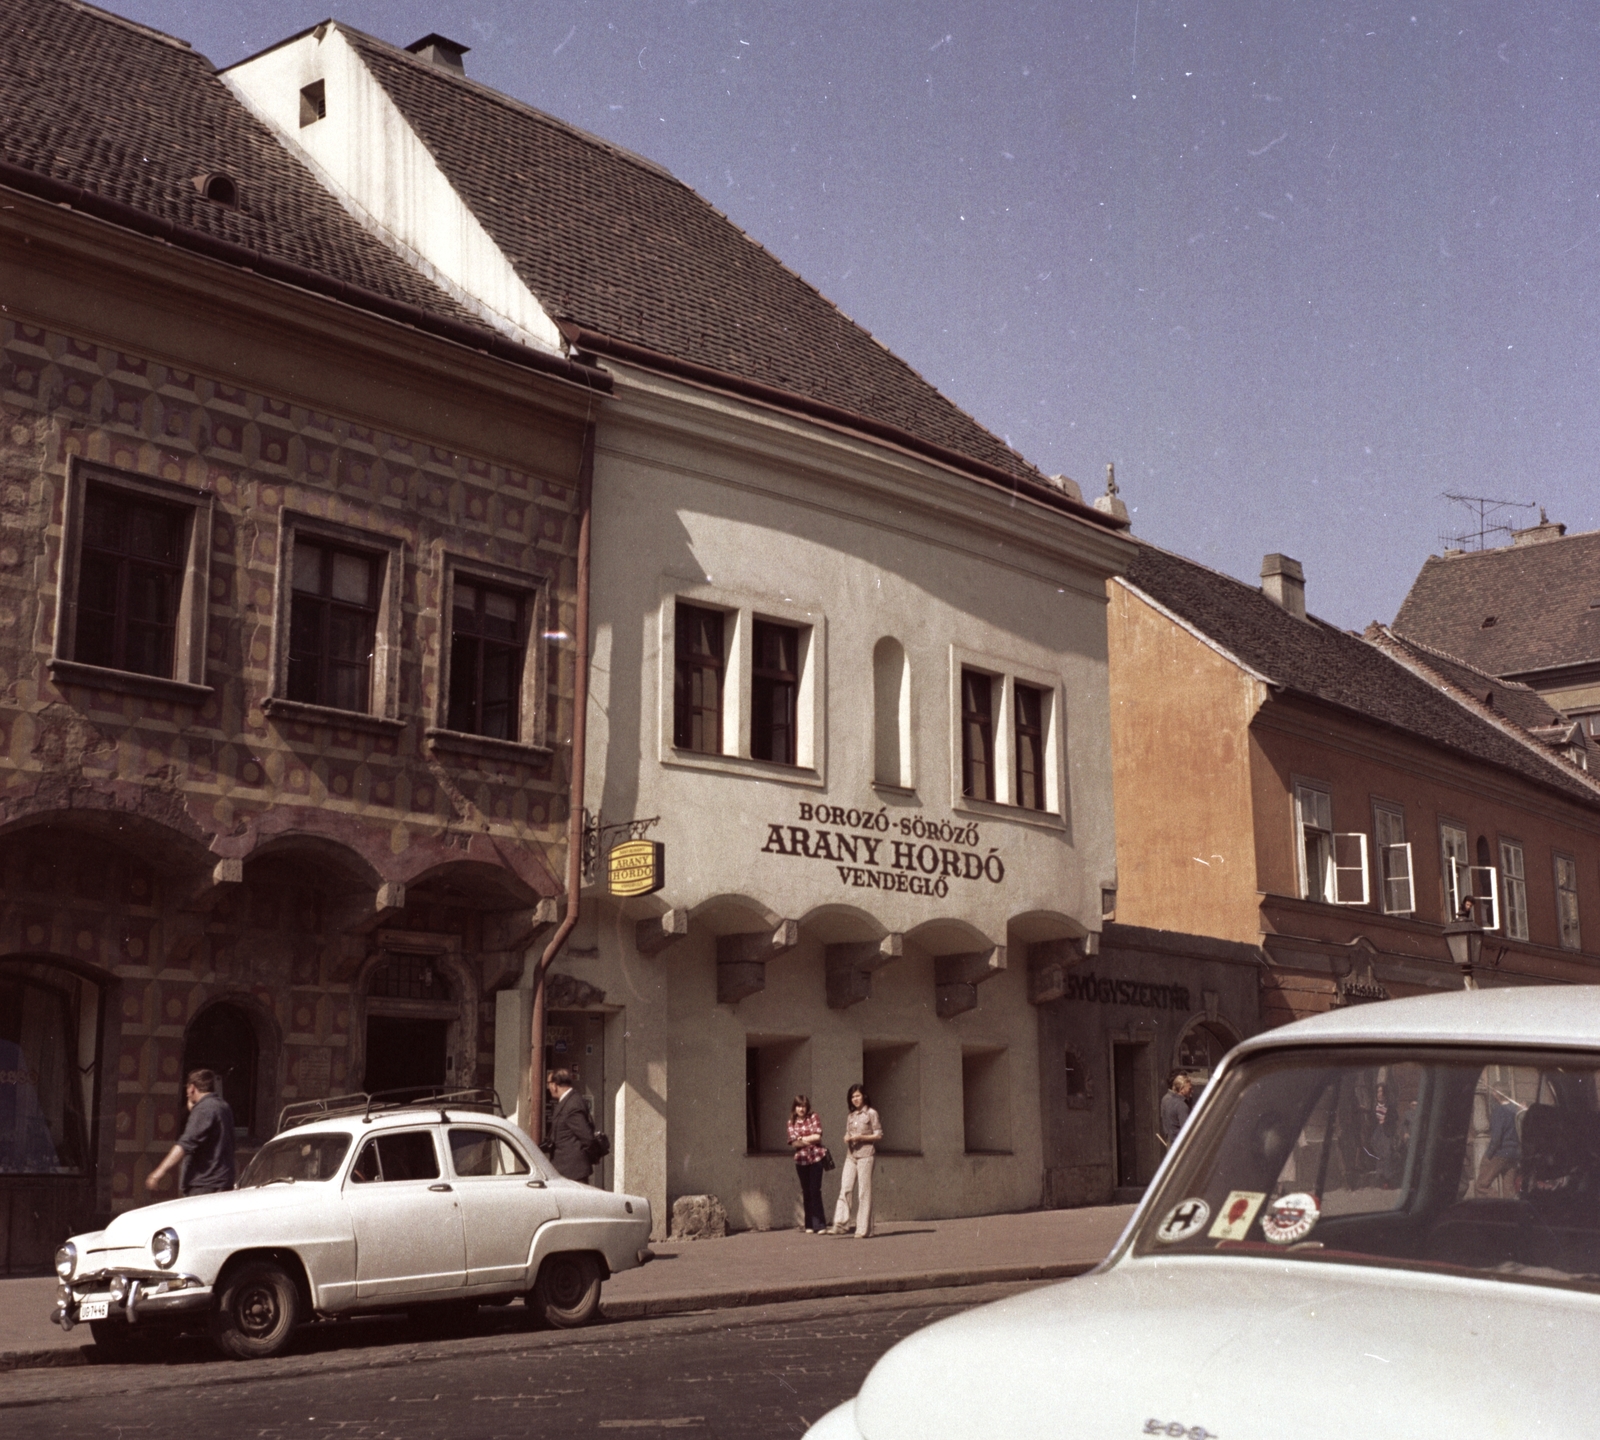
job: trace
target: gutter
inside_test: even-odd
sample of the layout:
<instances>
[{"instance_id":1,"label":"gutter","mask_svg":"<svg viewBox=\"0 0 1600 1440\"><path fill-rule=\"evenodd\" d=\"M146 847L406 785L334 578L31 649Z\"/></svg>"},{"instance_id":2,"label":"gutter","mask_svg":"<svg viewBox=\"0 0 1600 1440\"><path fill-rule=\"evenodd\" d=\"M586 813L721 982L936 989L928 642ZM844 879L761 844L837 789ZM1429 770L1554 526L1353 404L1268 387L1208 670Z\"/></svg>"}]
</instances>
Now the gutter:
<instances>
[{"instance_id":1,"label":"gutter","mask_svg":"<svg viewBox=\"0 0 1600 1440\"><path fill-rule=\"evenodd\" d=\"M1031 480L920 437L898 427L809 397L587 330L571 322L558 320L558 328L574 349L603 355L715 389L753 399L787 412L797 413L884 441L958 471L981 484L1023 497L1115 533L1128 531L1130 523L1073 500L1042 481Z\"/></svg>"},{"instance_id":2,"label":"gutter","mask_svg":"<svg viewBox=\"0 0 1600 1440\"><path fill-rule=\"evenodd\" d=\"M596 424L591 420L586 427L579 479L579 525L576 584L574 707L569 791L568 842L565 916L537 962L534 978L529 1071L530 1097L527 1131L536 1145L542 1140L545 1098L543 1070L547 971L579 921L581 897L586 750L586 721L589 669L589 608L592 496Z\"/></svg>"},{"instance_id":3,"label":"gutter","mask_svg":"<svg viewBox=\"0 0 1600 1440\"><path fill-rule=\"evenodd\" d=\"M347 305L508 362L578 386L587 391L611 393L612 379L604 370L523 345L498 334L346 282L329 275L181 225L125 203L0 159L0 184L48 203L60 205L178 248Z\"/></svg>"}]
</instances>

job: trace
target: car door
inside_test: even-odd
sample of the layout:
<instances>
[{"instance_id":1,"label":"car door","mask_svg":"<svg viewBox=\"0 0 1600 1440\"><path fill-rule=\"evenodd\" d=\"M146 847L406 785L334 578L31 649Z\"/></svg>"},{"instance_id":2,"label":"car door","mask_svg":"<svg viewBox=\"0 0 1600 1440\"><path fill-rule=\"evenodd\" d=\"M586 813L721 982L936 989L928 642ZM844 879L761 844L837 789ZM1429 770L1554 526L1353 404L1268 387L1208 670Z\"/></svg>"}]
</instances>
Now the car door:
<instances>
[{"instance_id":1,"label":"car door","mask_svg":"<svg viewBox=\"0 0 1600 1440\"><path fill-rule=\"evenodd\" d=\"M439 1292L464 1287L466 1259L462 1213L453 1184L442 1176L434 1126L384 1132L365 1139L346 1181L342 1195L352 1222L356 1248L356 1292L358 1299L385 1298L404 1299L418 1294L441 1299Z\"/></svg>"},{"instance_id":2,"label":"car door","mask_svg":"<svg viewBox=\"0 0 1600 1440\"><path fill-rule=\"evenodd\" d=\"M453 1180L462 1213L465 1236L468 1287L504 1287L533 1281L526 1269L534 1235L540 1226L559 1217L558 1207L543 1169L502 1133L487 1126L452 1125L447 1132Z\"/></svg>"}]
</instances>

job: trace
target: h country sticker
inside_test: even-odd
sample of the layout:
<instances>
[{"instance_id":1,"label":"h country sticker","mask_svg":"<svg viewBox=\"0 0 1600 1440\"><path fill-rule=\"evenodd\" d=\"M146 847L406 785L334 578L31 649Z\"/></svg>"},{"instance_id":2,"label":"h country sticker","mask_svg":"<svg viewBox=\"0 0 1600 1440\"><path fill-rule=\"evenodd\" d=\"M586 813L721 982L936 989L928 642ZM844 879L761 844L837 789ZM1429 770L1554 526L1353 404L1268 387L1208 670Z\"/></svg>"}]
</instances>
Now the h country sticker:
<instances>
[{"instance_id":1,"label":"h country sticker","mask_svg":"<svg viewBox=\"0 0 1600 1440\"><path fill-rule=\"evenodd\" d=\"M1224 1203L1216 1220L1209 1232L1210 1238L1227 1241L1242 1241L1246 1236L1257 1212L1265 1199L1265 1192L1231 1191Z\"/></svg>"},{"instance_id":2,"label":"h country sticker","mask_svg":"<svg viewBox=\"0 0 1600 1440\"><path fill-rule=\"evenodd\" d=\"M1203 1199L1191 1198L1174 1206L1163 1219L1156 1232L1157 1242L1163 1244L1175 1244L1190 1238L1204 1228L1211 1215L1209 1207Z\"/></svg>"},{"instance_id":3,"label":"h country sticker","mask_svg":"<svg viewBox=\"0 0 1600 1440\"><path fill-rule=\"evenodd\" d=\"M1272 1202L1262 1220L1263 1234L1268 1241L1277 1245L1288 1245L1300 1240L1312 1230L1320 1218L1320 1206L1316 1197L1308 1193L1299 1192L1280 1197Z\"/></svg>"}]
</instances>

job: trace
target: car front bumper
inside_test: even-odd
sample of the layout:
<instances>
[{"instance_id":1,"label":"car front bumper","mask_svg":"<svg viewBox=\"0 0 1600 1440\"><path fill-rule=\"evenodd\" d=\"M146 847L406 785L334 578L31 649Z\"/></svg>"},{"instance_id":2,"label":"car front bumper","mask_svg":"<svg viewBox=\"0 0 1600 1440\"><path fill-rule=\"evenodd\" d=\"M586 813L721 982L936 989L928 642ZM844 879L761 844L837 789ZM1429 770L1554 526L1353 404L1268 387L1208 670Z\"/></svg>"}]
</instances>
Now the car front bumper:
<instances>
[{"instance_id":1,"label":"car front bumper","mask_svg":"<svg viewBox=\"0 0 1600 1440\"><path fill-rule=\"evenodd\" d=\"M80 1275L59 1285L50 1320L69 1332L82 1319L121 1319L130 1324L209 1309L213 1290L194 1275L155 1271L115 1270ZM102 1304L105 1308L103 1315L94 1313ZM113 1282L122 1294L113 1295Z\"/></svg>"}]
</instances>

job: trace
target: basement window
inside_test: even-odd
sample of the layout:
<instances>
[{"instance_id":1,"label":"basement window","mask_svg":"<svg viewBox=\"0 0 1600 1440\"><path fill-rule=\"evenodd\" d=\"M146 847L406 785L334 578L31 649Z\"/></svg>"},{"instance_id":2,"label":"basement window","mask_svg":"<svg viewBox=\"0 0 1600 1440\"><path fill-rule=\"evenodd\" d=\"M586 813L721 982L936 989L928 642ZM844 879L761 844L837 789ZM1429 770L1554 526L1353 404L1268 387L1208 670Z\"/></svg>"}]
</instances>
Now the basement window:
<instances>
[{"instance_id":1,"label":"basement window","mask_svg":"<svg viewBox=\"0 0 1600 1440\"><path fill-rule=\"evenodd\" d=\"M326 114L325 81L320 79L302 88L300 92L300 127L304 128L324 118Z\"/></svg>"}]
</instances>

